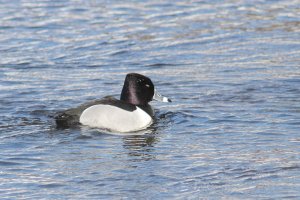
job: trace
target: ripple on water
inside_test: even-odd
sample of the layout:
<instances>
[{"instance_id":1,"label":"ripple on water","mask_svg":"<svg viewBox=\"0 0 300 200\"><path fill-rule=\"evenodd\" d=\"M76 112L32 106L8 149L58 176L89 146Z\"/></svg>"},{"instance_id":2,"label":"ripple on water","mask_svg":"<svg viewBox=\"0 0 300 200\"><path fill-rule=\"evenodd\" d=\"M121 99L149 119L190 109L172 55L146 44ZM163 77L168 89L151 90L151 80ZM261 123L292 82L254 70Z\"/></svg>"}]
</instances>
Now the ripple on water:
<instances>
[{"instance_id":1,"label":"ripple on water","mask_svg":"<svg viewBox=\"0 0 300 200\"><path fill-rule=\"evenodd\" d=\"M89 1L55 2L47 0L41 2L30 1L3 1L0 8L0 53L0 167L0 186L1 198L8 199L24 198L35 199L76 199L80 198L105 199L145 199L202 199L238 199L299 198L299 102L299 4L297 0L243 2L185 1L177 2L165 1L119 2ZM170 104L151 103L156 111L154 124L145 130L128 134L111 133L107 131L80 126L70 129L56 129L52 117L58 111L73 107L92 99L98 99L107 95L119 96L125 75L130 72L137 72L150 76L159 91L173 100Z\"/></svg>"}]
</instances>

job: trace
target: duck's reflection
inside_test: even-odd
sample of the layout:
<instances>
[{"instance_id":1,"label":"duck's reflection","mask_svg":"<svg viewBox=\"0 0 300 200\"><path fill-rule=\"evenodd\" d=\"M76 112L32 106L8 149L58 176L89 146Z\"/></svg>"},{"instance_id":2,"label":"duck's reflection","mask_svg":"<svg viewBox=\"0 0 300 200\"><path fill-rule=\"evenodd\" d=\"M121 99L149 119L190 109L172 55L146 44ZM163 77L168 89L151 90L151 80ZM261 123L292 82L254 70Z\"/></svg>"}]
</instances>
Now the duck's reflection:
<instances>
[{"instance_id":1,"label":"duck's reflection","mask_svg":"<svg viewBox=\"0 0 300 200\"><path fill-rule=\"evenodd\" d=\"M124 149L128 150L128 154L132 159L133 161L148 160L155 159L156 154L155 156L154 150L155 151L154 145L158 142L158 138L153 134L147 134L143 135L135 135L125 136L123 139L123 145Z\"/></svg>"},{"instance_id":2,"label":"duck's reflection","mask_svg":"<svg viewBox=\"0 0 300 200\"><path fill-rule=\"evenodd\" d=\"M159 141L160 136L164 129L170 125L172 116L175 113L161 113L157 111L155 117L156 120L154 122L150 127L142 132L137 132L136 134L132 135L127 135L123 137L123 145L124 149L128 150L128 155L135 161L150 160L155 159L157 155L155 146Z\"/></svg>"}]
</instances>

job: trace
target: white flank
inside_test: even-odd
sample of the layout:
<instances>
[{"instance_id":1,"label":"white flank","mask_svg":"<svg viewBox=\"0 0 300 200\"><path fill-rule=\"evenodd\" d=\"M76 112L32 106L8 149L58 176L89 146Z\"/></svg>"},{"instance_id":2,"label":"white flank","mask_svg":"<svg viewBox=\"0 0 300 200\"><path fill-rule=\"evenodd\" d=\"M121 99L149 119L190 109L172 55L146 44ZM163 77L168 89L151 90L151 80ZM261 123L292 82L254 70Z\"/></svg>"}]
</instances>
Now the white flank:
<instances>
[{"instance_id":1,"label":"white flank","mask_svg":"<svg viewBox=\"0 0 300 200\"><path fill-rule=\"evenodd\" d=\"M152 118L144 111L138 107L133 112L127 111L117 107L109 105L94 105L84 110L80 117L80 123L91 127L102 128L108 129L113 131L122 132L128 132L140 130L145 128L152 124Z\"/></svg>"}]
</instances>

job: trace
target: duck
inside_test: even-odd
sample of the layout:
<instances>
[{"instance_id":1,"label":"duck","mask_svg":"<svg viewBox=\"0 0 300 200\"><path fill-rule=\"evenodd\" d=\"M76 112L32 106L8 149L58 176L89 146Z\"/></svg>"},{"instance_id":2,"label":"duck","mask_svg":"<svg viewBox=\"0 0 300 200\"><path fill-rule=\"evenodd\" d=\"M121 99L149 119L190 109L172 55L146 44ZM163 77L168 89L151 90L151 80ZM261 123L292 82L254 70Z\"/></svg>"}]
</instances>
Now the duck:
<instances>
[{"instance_id":1,"label":"duck","mask_svg":"<svg viewBox=\"0 0 300 200\"><path fill-rule=\"evenodd\" d=\"M173 102L168 97L163 96L156 90L154 85L150 78L141 74L135 73L130 73L126 75L120 97L120 99L117 99L112 96L106 96L101 99L85 103L75 108L72 108L58 113L55 117L55 121L58 128L68 128L77 125L84 125L92 128L96 128L119 132L130 132L139 131L147 128L154 122L154 111L149 102L153 100L164 102Z\"/></svg>"}]
</instances>

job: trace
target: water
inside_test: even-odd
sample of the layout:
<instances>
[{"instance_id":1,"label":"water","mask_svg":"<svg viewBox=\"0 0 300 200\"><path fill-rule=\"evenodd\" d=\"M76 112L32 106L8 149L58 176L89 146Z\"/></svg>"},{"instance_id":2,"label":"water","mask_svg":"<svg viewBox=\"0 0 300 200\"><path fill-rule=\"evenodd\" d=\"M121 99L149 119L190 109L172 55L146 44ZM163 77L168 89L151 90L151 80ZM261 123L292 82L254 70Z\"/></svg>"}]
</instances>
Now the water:
<instances>
[{"instance_id":1,"label":"water","mask_svg":"<svg viewBox=\"0 0 300 200\"><path fill-rule=\"evenodd\" d=\"M298 0L274 1L173 1L52 1L14 0L1 1L0 14L0 172L0 187L1 199L199 199L285 199L300 199L300 132L300 5ZM111 94L118 97L125 75L130 72L137 72L150 76L159 91L173 100L172 104L151 103L156 110L156 123L147 130L127 135L110 134L84 127L61 130L56 129L51 117L58 111L76 106L84 102Z\"/></svg>"}]
</instances>

